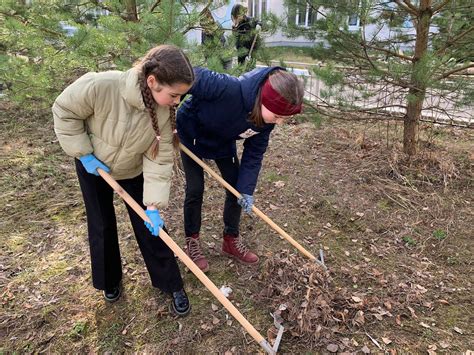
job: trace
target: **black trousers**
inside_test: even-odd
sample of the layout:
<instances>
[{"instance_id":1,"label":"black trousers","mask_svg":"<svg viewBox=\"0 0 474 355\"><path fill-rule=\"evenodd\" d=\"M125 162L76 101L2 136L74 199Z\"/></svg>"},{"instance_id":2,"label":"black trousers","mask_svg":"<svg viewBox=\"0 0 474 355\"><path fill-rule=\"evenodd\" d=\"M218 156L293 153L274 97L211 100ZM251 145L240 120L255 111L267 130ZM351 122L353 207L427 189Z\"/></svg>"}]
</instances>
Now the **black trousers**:
<instances>
[{"instance_id":1,"label":"black trousers","mask_svg":"<svg viewBox=\"0 0 474 355\"><path fill-rule=\"evenodd\" d=\"M118 285L122 278L122 267L118 239L116 218L113 203L113 190L102 177L87 173L81 162L75 158L76 169L85 204L87 219L92 271L93 286L100 290L112 288ZM160 238L152 235L146 227L142 219L127 205L128 212L137 241L153 285L164 292L169 293L180 290L183 286L181 275L173 253ZM119 184L128 192L133 199L143 207L143 175L141 174L135 178L120 180Z\"/></svg>"},{"instance_id":2,"label":"black trousers","mask_svg":"<svg viewBox=\"0 0 474 355\"><path fill-rule=\"evenodd\" d=\"M204 189L204 173L203 168L183 152L181 152L181 156L186 179L186 183L184 207L184 217L185 231L186 237L199 232L201 227L201 217ZM241 214L241 207L237 204L237 199L231 192L226 191L223 216L224 224L224 233L235 234L239 234L239 226ZM231 186L235 187L238 178L239 170L239 161L237 156L232 157L217 159L215 161L220 171L222 176Z\"/></svg>"}]
</instances>

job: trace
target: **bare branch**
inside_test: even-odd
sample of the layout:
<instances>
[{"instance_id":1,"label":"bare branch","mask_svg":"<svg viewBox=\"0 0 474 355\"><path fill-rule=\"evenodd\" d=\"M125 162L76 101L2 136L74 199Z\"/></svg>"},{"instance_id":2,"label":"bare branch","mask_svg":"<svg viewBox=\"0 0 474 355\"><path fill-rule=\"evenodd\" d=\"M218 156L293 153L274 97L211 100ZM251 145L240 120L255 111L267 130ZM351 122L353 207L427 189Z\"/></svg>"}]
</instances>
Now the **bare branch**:
<instances>
[{"instance_id":1,"label":"bare branch","mask_svg":"<svg viewBox=\"0 0 474 355\"><path fill-rule=\"evenodd\" d=\"M91 3L92 3L96 6L103 9L108 11L112 13L117 13L117 11L116 11L112 8L97 0L92 0Z\"/></svg>"},{"instance_id":2,"label":"bare branch","mask_svg":"<svg viewBox=\"0 0 474 355\"><path fill-rule=\"evenodd\" d=\"M365 47L378 51L380 51L407 61L411 61L414 59L411 57L409 57L387 49L374 46L364 43L360 43Z\"/></svg>"},{"instance_id":3,"label":"bare branch","mask_svg":"<svg viewBox=\"0 0 474 355\"><path fill-rule=\"evenodd\" d=\"M404 10L409 13L417 17L418 17L418 10L415 6L414 9L410 8L410 7L403 3L399 0L394 0L397 5Z\"/></svg>"},{"instance_id":4,"label":"bare branch","mask_svg":"<svg viewBox=\"0 0 474 355\"><path fill-rule=\"evenodd\" d=\"M149 11L151 14L155 9L156 7L160 5L161 1L162 0L156 0L154 4L151 7Z\"/></svg>"},{"instance_id":5,"label":"bare branch","mask_svg":"<svg viewBox=\"0 0 474 355\"><path fill-rule=\"evenodd\" d=\"M412 4L410 0L403 0L403 3L411 9L416 12L420 11L419 10L416 6Z\"/></svg>"},{"instance_id":6,"label":"bare branch","mask_svg":"<svg viewBox=\"0 0 474 355\"><path fill-rule=\"evenodd\" d=\"M209 8L212 4L212 0L208 0L208 1L204 8L200 11L199 16L200 19ZM193 24L191 24L182 31L181 32L183 35L187 33L188 32L193 29L199 28L201 27L197 27ZM187 10L186 6L185 9Z\"/></svg>"},{"instance_id":7,"label":"bare branch","mask_svg":"<svg viewBox=\"0 0 474 355\"><path fill-rule=\"evenodd\" d=\"M185 2L181 0L180 1L180 5L181 3L182 9L183 7L187 15L189 15L189 11L187 7Z\"/></svg>"},{"instance_id":8,"label":"bare branch","mask_svg":"<svg viewBox=\"0 0 474 355\"><path fill-rule=\"evenodd\" d=\"M444 8L447 4L451 2L451 0L443 0L438 4L433 6L432 12L433 10L433 15L437 14L438 12Z\"/></svg>"},{"instance_id":9,"label":"bare branch","mask_svg":"<svg viewBox=\"0 0 474 355\"><path fill-rule=\"evenodd\" d=\"M458 72L465 70L469 68L474 68L474 63L470 63L452 70L444 73L434 79L437 80L441 80L450 76Z\"/></svg>"}]
</instances>

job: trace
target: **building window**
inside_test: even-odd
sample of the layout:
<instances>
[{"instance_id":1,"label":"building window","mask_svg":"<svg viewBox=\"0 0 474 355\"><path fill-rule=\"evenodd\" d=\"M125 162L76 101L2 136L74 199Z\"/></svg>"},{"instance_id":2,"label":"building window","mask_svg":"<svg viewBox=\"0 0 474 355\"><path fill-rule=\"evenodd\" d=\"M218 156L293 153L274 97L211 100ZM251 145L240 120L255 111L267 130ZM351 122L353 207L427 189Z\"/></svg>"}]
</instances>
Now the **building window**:
<instances>
[{"instance_id":1,"label":"building window","mask_svg":"<svg viewBox=\"0 0 474 355\"><path fill-rule=\"evenodd\" d=\"M250 17L259 18L267 13L267 0L248 0L248 9L249 15Z\"/></svg>"},{"instance_id":2,"label":"building window","mask_svg":"<svg viewBox=\"0 0 474 355\"><path fill-rule=\"evenodd\" d=\"M313 25L317 17L317 13L315 9L306 2L308 1L300 0L296 6L290 6L288 13L288 23L296 25L302 27L309 27Z\"/></svg>"},{"instance_id":3,"label":"building window","mask_svg":"<svg viewBox=\"0 0 474 355\"><path fill-rule=\"evenodd\" d=\"M358 21L359 19L358 14L351 14L348 19L348 25L351 26L358 26Z\"/></svg>"},{"instance_id":4,"label":"building window","mask_svg":"<svg viewBox=\"0 0 474 355\"><path fill-rule=\"evenodd\" d=\"M359 13L360 1L358 0L350 0L349 2L349 6L351 6L352 13L348 16L348 25L351 26L359 26Z\"/></svg>"}]
</instances>

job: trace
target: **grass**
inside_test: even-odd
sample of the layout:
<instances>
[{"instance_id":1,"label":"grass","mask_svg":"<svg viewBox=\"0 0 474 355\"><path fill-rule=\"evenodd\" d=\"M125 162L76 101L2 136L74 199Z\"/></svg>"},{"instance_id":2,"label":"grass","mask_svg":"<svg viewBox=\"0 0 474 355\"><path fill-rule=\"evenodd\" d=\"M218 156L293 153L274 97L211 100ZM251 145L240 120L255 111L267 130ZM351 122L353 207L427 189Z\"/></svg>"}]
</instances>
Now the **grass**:
<instances>
[{"instance_id":1,"label":"grass","mask_svg":"<svg viewBox=\"0 0 474 355\"><path fill-rule=\"evenodd\" d=\"M312 48L306 47L287 47L284 46L280 47L265 47L265 56L269 58L278 58L283 62L290 62L315 63L315 60L311 57ZM292 66L299 67L296 65L290 65Z\"/></svg>"},{"instance_id":2,"label":"grass","mask_svg":"<svg viewBox=\"0 0 474 355\"><path fill-rule=\"evenodd\" d=\"M288 180L288 177L280 175L277 172L269 171L264 174L264 179L269 182L273 183L279 181L284 181Z\"/></svg>"},{"instance_id":3,"label":"grass","mask_svg":"<svg viewBox=\"0 0 474 355\"><path fill-rule=\"evenodd\" d=\"M451 158L458 174L448 177L447 185L422 183L419 175L426 176L426 181L443 181L445 171L440 168L441 153L432 154L426 166L411 161L411 167L392 160L384 139L376 128L369 132L362 126L331 122L316 129L308 124L278 127L272 135L272 144L265 159L256 195L256 205L310 252L316 255L322 243L334 286L367 293L382 300L400 294L399 284L425 288L422 300L435 306L429 309L421 303L412 304L420 319L413 319L406 308L391 310L403 314L403 327L397 325L393 317L385 316L381 322L368 315L364 329L343 329L328 341L341 345L343 338L356 339L359 345L345 349L359 352L364 345L375 351L379 351L364 333L387 335L393 342L388 348L409 352L426 352L428 346L439 340L449 340L451 351L465 351L474 345L468 338L452 334L455 325L471 335L472 297L467 287L472 254L472 228L467 217L474 201L469 193L472 176L468 142L473 139L467 134L456 134L456 140L450 140L451 131L433 135L436 142ZM187 319L176 318L168 313L169 298L152 288L122 202L116 199L122 258L124 263L124 295L120 301L111 305L103 303L100 293L91 287L86 221L72 160L63 154L54 137L49 113L3 110L0 119L5 130L0 133L2 140L0 194L3 198L0 249L2 253L2 313L0 317L0 332L4 334L1 352L222 352L259 352L260 348L193 275L183 270L183 276L193 309ZM258 280L263 268L249 268L229 261L219 255L224 192L216 182L207 176L203 227L204 249L212 267L209 276L216 286L229 285L234 290L232 302L265 338L273 322L269 314L274 311L270 299L263 303L257 296L267 286ZM260 220L243 216L241 231L264 262L283 250L295 250ZM175 175L169 209L163 211L173 238L183 246L182 208L183 198L183 179ZM285 353L326 352L326 347L312 345L311 334L298 339L286 331L280 347ZM381 141L373 150L363 150L353 143L363 130L368 142ZM393 167L410 182L386 177ZM438 324L428 331L418 325L422 322ZM284 181L284 186L276 186L276 181ZM213 316L220 321L212 324ZM216 312L210 304L219 306ZM448 304L438 303L445 298Z\"/></svg>"},{"instance_id":4,"label":"grass","mask_svg":"<svg viewBox=\"0 0 474 355\"><path fill-rule=\"evenodd\" d=\"M438 229L433 232L433 237L436 239L440 241L445 239L447 237L447 233L444 230Z\"/></svg>"},{"instance_id":5,"label":"grass","mask_svg":"<svg viewBox=\"0 0 474 355\"><path fill-rule=\"evenodd\" d=\"M412 247L416 246L417 245L417 241L412 237L407 235L402 237L403 242L405 242L407 246Z\"/></svg>"}]
</instances>

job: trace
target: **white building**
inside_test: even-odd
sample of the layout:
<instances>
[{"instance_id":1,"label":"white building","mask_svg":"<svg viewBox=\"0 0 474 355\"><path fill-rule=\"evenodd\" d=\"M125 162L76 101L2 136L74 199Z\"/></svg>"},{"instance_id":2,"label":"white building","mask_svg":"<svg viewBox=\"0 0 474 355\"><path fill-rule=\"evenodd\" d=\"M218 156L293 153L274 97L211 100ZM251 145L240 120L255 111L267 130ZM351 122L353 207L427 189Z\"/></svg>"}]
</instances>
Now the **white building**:
<instances>
[{"instance_id":1,"label":"white building","mask_svg":"<svg viewBox=\"0 0 474 355\"><path fill-rule=\"evenodd\" d=\"M213 10L213 15L216 21L220 23L225 29L231 29L232 23L230 14L232 7L236 4L242 4L248 8L248 16L257 18L261 18L263 14L272 13L288 23L293 23L303 27L310 27L316 20L321 18L322 14L313 11L309 5L299 7L291 16L283 0L232 0L227 4L221 0L217 0L213 2L215 6L223 5ZM281 31L278 31L272 35L263 36L266 46L311 46L316 42L301 36L294 38L290 38L284 35ZM366 26L365 30L367 38L376 33L377 39L385 39L390 38L392 29L386 26L380 30L374 24ZM349 16L347 20L349 30L357 31L360 30L360 23L357 14L353 16ZM402 30L407 34L414 34L414 29L410 21L406 21ZM194 40L199 43L200 41L200 31L196 30L188 35L188 39ZM409 49L407 48L400 48L403 50Z\"/></svg>"}]
</instances>

